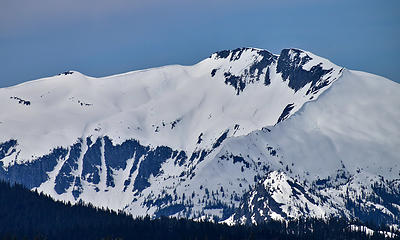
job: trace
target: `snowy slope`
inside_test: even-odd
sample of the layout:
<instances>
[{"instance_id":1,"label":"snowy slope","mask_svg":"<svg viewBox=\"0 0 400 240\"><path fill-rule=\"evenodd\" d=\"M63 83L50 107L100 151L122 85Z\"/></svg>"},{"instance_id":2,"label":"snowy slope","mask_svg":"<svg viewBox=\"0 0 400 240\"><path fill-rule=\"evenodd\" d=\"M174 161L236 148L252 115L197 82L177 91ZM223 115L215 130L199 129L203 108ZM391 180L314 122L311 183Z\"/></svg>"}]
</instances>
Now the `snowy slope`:
<instances>
[{"instance_id":1,"label":"snowy slope","mask_svg":"<svg viewBox=\"0 0 400 240\"><path fill-rule=\"evenodd\" d=\"M400 90L398 84L374 75L347 70L309 52L296 49L283 49L279 56L262 49L242 48L214 53L208 58L193 66L170 66L133 72L102 78L93 78L74 71L0 90L0 178L21 183L49 194L55 198L75 202L81 200L100 206L124 210L138 216L149 214L153 216L170 215L195 218L213 218L233 222L259 222L270 218L283 219L300 217L306 214L314 216L343 215L349 217L363 217L368 212L352 206L351 200L372 196L364 202L377 209L381 222L396 222L394 215L400 211L400 197L396 181L399 177ZM378 199L384 192L387 199Z\"/></svg>"},{"instance_id":2,"label":"snowy slope","mask_svg":"<svg viewBox=\"0 0 400 240\"><path fill-rule=\"evenodd\" d=\"M235 135L243 135L265 126L274 125L285 107L289 104L294 103L293 113L312 97L317 97L324 89L316 93L305 94L310 87L306 86L296 92L288 86L289 81L283 82L281 76L275 73L277 57L265 51L254 49L237 49L225 58L221 57L217 53L196 65L187 67L179 66L170 66L134 72L98 79L86 76L78 72L37 80L13 87L1 89L0 96L2 112L0 130L2 134L0 141L5 141L11 138L17 139L22 150L18 159L22 162L33 160L32 155L36 157L47 153L56 146L67 146L75 142L77 138L88 136L110 136L116 144L126 139L134 138L147 145L166 145L178 150L192 151L196 148L198 137L202 134L203 143L199 146L209 146L213 140L228 128L232 128L236 124L240 125ZM308 61L306 67L321 64L323 69L333 70L323 76L333 82L340 74L340 68L325 60L308 53L302 52L304 58L309 56L314 58ZM223 74L246 76L246 90L239 95L235 95L236 89L229 87ZM256 79L255 75L265 78L266 69L271 69L270 84L264 88L265 83ZM22 104L14 97L31 102L29 106ZM271 58L271 62L263 62L264 54ZM248 73L253 66L255 73ZM237 59L231 60L235 54Z\"/></svg>"},{"instance_id":3,"label":"snowy slope","mask_svg":"<svg viewBox=\"0 0 400 240\"><path fill-rule=\"evenodd\" d=\"M349 217L360 217L365 220L382 222L393 221L399 224L400 180L400 85L378 76L361 72L345 70L342 77L314 103L306 105L292 117L273 128L267 133L257 131L242 139L234 139L231 146L246 144L250 145L250 158L263 154L268 147L277 149L275 161L279 161L273 172L266 176L255 189L242 207L245 210L252 206L251 212L244 211L240 220L253 222L262 221L273 216L277 219L288 217L295 218L301 216L306 212L315 216L328 216L338 214L343 214ZM280 206L274 209L254 200L261 195L266 199L268 195L271 201ZM271 186L275 189L281 189L282 191L271 190Z\"/></svg>"}]
</instances>

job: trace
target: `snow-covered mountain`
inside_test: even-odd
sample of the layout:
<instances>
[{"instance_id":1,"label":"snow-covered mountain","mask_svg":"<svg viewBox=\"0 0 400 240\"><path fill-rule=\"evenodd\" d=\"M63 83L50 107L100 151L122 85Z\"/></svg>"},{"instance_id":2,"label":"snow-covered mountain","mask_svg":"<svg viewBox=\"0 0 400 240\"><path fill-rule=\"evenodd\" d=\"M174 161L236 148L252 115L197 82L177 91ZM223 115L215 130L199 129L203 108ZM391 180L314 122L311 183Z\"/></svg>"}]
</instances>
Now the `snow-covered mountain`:
<instances>
[{"instance_id":1,"label":"snow-covered mountain","mask_svg":"<svg viewBox=\"0 0 400 240\"><path fill-rule=\"evenodd\" d=\"M169 66L133 72L102 78L95 78L73 71L7 88L0 89L0 178L21 183L30 188L45 192L55 198L75 202L81 200L103 207L126 211L136 216L150 215L156 217L163 215L196 218L207 218L230 223L253 223L271 219L290 219L305 216L325 217L337 215L399 225L400 207L400 85L387 79L374 75L345 69L309 52L297 49L283 49L279 56L262 49L242 48L214 53L208 58L193 66Z\"/></svg>"}]
</instances>

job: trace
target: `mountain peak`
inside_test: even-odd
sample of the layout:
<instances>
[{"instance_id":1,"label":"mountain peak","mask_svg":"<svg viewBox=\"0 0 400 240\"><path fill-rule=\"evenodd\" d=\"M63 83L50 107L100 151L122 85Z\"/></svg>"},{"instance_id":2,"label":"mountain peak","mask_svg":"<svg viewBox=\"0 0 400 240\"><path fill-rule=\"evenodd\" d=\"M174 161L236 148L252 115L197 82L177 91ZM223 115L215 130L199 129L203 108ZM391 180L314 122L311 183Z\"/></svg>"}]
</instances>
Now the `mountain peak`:
<instances>
[{"instance_id":1,"label":"mountain peak","mask_svg":"<svg viewBox=\"0 0 400 240\"><path fill-rule=\"evenodd\" d=\"M329 85L336 76L341 75L343 69L330 62L330 61L315 55L309 52L293 48L288 49L283 49L279 57L276 72L281 74L283 81L289 80L288 86L295 91L300 90L308 84L311 83L307 91L307 95L316 92L323 87Z\"/></svg>"},{"instance_id":2,"label":"mountain peak","mask_svg":"<svg viewBox=\"0 0 400 240\"><path fill-rule=\"evenodd\" d=\"M378 174L397 177L399 170L397 148L399 88L373 76L346 71L323 58L299 49L284 49L279 56L257 48L240 48L218 52L194 66L179 66L175 65L100 78L89 77L74 71L68 71L56 76L0 90L0 152L0 179L19 183L46 193L57 199L74 202L85 201L97 206L126 211L136 216L178 216L226 219L242 205L255 210L235 215L239 218L259 213L259 219L267 219L272 216L286 219L303 215L322 216L326 211L315 204L328 200L324 207L336 206L335 215L354 212L345 203L346 188L363 181L369 187L373 182L352 177L365 173L374 182ZM366 188L366 195L379 199L370 193L374 189ZM387 198L385 205L390 209L391 199ZM384 210L380 216L391 219ZM399 189L388 184L386 189ZM363 91L351 91L356 87ZM393 210L394 216L400 212Z\"/></svg>"},{"instance_id":3,"label":"mountain peak","mask_svg":"<svg viewBox=\"0 0 400 240\"><path fill-rule=\"evenodd\" d=\"M249 47L243 47L241 48L237 48L233 50L224 50L213 53L210 57L213 59L229 59L229 61L234 61L240 59L241 55L245 52L250 52L248 53L256 54L272 56L277 56L264 49Z\"/></svg>"},{"instance_id":4,"label":"mountain peak","mask_svg":"<svg viewBox=\"0 0 400 240\"><path fill-rule=\"evenodd\" d=\"M250 84L256 83L261 81L266 86L270 85L275 75L280 74L283 81L288 80L288 86L296 92L303 88L308 84L310 84L307 90L307 95L318 92L318 90L328 85L342 74L342 69L329 61L304 50L293 48L283 49L280 55L275 55L266 50L262 49L244 47L231 50L225 50L214 53L210 58L217 62L217 67L213 68L210 75L213 77L218 73L223 76L225 83L234 87L238 96Z\"/></svg>"}]
</instances>

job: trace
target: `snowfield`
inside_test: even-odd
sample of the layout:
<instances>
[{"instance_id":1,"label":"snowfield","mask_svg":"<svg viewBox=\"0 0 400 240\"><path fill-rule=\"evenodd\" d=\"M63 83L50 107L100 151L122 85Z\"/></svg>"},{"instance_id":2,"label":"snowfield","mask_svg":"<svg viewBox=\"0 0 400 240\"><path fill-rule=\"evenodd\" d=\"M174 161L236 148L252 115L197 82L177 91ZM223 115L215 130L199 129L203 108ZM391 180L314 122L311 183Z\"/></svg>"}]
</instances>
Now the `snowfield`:
<instances>
[{"instance_id":1,"label":"snowfield","mask_svg":"<svg viewBox=\"0 0 400 240\"><path fill-rule=\"evenodd\" d=\"M150 215L156 217L164 215L238 223L256 223L271 219L292 219L307 216L323 217L342 216L399 225L400 207L400 84L372 74L345 69L309 52L297 49L283 49L279 56L262 49L242 48L220 51L193 66L175 65L126 73L102 78L89 77L75 71L69 71L56 76L29 82L0 90L0 178L21 183L30 188L50 194L53 198L74 202L82 200L97 206L126 211L136 216Z\"/></svg>"}]
</instances>

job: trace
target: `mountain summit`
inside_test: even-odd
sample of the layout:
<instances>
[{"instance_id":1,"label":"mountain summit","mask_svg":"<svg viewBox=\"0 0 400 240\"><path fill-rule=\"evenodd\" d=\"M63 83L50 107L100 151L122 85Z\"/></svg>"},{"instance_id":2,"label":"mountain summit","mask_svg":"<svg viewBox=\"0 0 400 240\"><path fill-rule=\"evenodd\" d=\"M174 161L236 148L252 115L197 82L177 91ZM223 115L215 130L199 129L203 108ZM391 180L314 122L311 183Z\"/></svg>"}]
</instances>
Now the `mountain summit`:
<instances>
[{"instance_id":1,"label":"mountain summit","mask_svg":"<svg viewBox=\"0 0 400 240\"><path fill-rule=\"evenodd\" d=\"M400 143L400 85L379 76L345 69L309 52L298 49L284 49L278 56L262 49L241 48L217 52L192 67L175 65L132 72L97 79L72 71L0 90L0 179L20 183L48 194L54 198L74 202L81 200L103 207L126 211L136 216L175 216L199 219L205 218L232 223L256 223L271 219L294 219L309 216L322 217L339 216L389 224L399 224L400 208L400 161L398 150Z\"/></svg>"}]
</instances>

